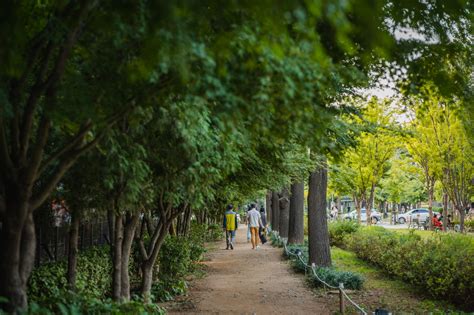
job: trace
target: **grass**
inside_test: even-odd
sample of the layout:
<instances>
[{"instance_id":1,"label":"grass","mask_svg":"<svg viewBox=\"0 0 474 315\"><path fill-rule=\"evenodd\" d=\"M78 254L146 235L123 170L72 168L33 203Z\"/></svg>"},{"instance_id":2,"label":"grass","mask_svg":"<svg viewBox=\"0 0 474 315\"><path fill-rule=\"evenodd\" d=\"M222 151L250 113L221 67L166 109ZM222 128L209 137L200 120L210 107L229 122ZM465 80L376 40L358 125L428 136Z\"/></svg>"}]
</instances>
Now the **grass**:
<instances>
[{"instance_id":1,"label":"grass","mask_svg":"<svg viewBox=\"0 0 474 315\"><path fill-rule=\"evenodd\" d=\"M356 272L360 274L365 278L364 290L351 292L350 296L369 313L378 309L383 309L388 310L393 313L423 313L444 314L448 312L452 314L465 314L456 310L455 306L450 305L443 301L430 300L426 295L407 284L399 280L390 278L377 268L356 257L355 253L341 249L336 247L332 247L331 252L334 266L340 270ZM422 232L431 232L427 231L419 231Z\"/></svg>"}]
</instances>

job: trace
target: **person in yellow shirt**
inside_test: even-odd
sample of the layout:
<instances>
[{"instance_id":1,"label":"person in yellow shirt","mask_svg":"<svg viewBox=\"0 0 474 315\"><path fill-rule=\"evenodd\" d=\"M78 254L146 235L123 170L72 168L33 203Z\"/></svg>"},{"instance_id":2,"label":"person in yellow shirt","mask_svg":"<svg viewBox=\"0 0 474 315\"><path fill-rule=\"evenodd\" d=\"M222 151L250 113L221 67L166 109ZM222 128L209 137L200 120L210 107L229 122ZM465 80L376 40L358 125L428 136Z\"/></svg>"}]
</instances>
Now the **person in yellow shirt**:
<instances>
[{"instance_id":1,"label":"person in yellow shirt","mask_svg":"<svg viewBox=\"0 0 474 315\"><path fill-rule=\"evenodd\" d=\"M224 229L226 233L226 245L227 245L226 249L228 250L229 248L233 250L234 249L235 241L235 234L238 227L238 223L237 216L236 212L233 211L233 205L229 204L226 209L226 211L224 215L223 226Z\"/></svg>"}]
</instances>

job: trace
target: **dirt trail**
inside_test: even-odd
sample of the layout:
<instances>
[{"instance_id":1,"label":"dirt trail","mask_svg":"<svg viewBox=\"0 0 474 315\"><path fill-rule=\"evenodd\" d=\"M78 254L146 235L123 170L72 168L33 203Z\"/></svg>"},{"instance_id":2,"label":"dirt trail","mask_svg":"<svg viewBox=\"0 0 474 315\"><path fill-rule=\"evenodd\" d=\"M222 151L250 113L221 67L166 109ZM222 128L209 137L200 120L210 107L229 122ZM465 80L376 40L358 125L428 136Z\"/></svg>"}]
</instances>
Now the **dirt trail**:
<instances>
[{"instance_id":1,"label":"dirt trail","mask_svg":"<svg viewBox=\"0 0 474 315\"><path fill-rule=\"evenodd\" d=\"M256 250L251 250L251 244L246 242L246 226L241 226L237 233L235 250L225 250L225 241L220 243L218 249L210 253L209 258L205 263L208 267L208 273L205 278L196 280L191 284L189 295L178 300L176 306L169 308L169 314L311 314L331 314L327 306L317 301L312 292L305 286L303 277L294 273L282 258L282 249L274 248L267 243Z\"/></svg>"}]
</instances>

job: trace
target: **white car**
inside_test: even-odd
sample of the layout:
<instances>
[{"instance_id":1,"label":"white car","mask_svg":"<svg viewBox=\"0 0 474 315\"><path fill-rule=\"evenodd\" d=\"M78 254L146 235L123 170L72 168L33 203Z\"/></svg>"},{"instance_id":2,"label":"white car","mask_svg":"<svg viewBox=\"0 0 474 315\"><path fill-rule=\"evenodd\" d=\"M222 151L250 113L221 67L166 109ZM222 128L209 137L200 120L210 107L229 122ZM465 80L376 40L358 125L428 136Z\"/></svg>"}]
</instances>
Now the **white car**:
<instances>
[{"instance_id":1,"label":"white car","mask_svg":"<svg viewBox=\"0 0 474 315\"><path fill-rule=\"evenodd\" d=\"M413 209L405 213L401 214L398 215L398 223L403 224L404 224L411 221L415 219L418 219L420 223L425 221L428 220L429 216L429 210L424 208L419 208L417 209ZM439 216L439 212L433 212L433 216L435 214Z\"/></svg>"},{"instance_id":2,"label":"white car","mask_svg":"<svg viewBox=\"0 0 474 315\"><path fill-rule=\"evenodd\" d=\"M371 213L372 223L378 223L381 219L381 215L376 209L372 209ZM344 219L349 220L357 220L357 210L354 210L344 215ZM362 222L366 222L367 220L366 208L361 208L361 220Z\"/></svg>"}]
</instances>

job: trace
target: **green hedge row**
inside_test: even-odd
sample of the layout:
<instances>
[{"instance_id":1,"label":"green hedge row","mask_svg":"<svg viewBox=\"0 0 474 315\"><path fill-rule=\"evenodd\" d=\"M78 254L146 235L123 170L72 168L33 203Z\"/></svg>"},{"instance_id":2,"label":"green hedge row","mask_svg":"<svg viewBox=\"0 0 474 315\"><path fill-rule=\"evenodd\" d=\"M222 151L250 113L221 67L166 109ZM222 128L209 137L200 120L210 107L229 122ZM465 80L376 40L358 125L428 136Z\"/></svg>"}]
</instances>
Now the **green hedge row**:
<instances>
[{"instance_id":1,"label":"green hedge row","mask_svg":"<svg viewBox=\"0 0 474 315\"><path fill-rule=\"evenodd\" d=\"M414 233L406 234L398 234L379 227L362 228L347 237L347 244L349 249L356 253L358 257L382 268L389 274L396 276L420 288L433 297L445 299L469 310L474 310L474 238L468 235L456 234L439 234L429 239L423 239Z\"/></svg>"}]
</instances>

